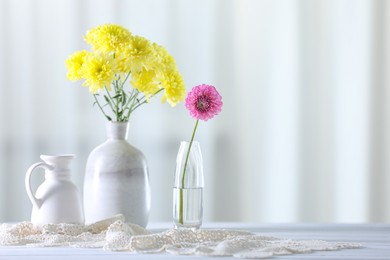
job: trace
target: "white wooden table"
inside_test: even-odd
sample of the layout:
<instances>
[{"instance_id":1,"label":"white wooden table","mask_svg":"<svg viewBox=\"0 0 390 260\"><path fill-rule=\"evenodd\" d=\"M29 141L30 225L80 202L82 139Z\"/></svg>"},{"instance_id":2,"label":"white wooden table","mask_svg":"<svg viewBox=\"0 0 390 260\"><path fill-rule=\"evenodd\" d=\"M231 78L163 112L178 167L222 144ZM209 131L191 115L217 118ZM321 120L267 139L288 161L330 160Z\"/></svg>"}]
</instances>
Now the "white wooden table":
<instances>
[{"instance_id":1,"label":"white wooden table","mask_svg":"<svg viewBox=\"0 0 390 260\"><path fill-rule=\"evenodd\" d=\"M280 237L296 239L318 239L336 242L357 242L362 244L365 248L357 249L349 249L337 251L324 251L307 254L290 255L274 257L272 259L355 259L390 259L390 224L260 224L238 223L207 223L202 226L205 228L227 228L245 230L251 231L259 234ZM238 259L226 257L222 258L191 256L176 256L165 254L134 254L126 252L117 252L105 251L101 249L56 248L39 248L17 247L0 247L0 260L25 260L72 259L77 260L108 259L128 259L132 260L143 259L194 259L198 260L207 259ZM171 228L171 224L167 223L151 223L147 228L153 231L160 231Z\"/></svg>"}]
</instances>

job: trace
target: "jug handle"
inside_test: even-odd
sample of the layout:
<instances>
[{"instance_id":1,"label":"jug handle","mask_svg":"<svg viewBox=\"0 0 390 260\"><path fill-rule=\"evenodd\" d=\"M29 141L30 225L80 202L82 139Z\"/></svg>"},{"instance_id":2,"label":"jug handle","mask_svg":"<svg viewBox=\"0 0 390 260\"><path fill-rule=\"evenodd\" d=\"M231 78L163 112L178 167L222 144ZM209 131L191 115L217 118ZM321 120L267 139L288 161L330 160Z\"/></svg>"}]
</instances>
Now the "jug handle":
<instances>
[{"instance_id":1,"label":"jug handle","mask_svg":"<svg viewBox=\"0 0 390 260\"><path fill-rule=\"evenodd\" d=\"M38 209L41 207L42 203L42 201L34 196L32 191L31 184L31 176L35 169L40 167L45 169L46 170L51 170L54 168L53 167L43 162L40 162L33 164L27 171L25 178L25 185L28 196L30 199L33 205Z\"/></svg>"}]
</instances>

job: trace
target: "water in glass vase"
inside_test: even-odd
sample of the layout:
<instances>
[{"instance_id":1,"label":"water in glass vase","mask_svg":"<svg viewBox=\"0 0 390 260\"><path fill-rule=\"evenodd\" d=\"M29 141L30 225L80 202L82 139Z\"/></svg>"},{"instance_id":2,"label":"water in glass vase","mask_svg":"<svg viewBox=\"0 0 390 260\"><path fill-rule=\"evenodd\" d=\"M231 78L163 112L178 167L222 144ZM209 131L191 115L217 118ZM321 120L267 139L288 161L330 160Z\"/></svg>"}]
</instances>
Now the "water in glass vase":
<instances>
[{"instance_id":1,"label":"water in glass vase","mask_svg":"<svg viewBox=\"0 0 390 260\"><path fill-rule=\"evenodd\" d=\"M203 210L202 202L203 198L203 188L186 188L182 189L178 188L173 188L173 194L174 208L173 206L174 211L173 213L175 228L184 228L197 229L201 226L202 222ZM182 202L183 209L183 213L182 220L181 222L180 211L181 205L180 207L181 196L180 191L182 191L183 203Z\"/></svg>"}]
</instances>

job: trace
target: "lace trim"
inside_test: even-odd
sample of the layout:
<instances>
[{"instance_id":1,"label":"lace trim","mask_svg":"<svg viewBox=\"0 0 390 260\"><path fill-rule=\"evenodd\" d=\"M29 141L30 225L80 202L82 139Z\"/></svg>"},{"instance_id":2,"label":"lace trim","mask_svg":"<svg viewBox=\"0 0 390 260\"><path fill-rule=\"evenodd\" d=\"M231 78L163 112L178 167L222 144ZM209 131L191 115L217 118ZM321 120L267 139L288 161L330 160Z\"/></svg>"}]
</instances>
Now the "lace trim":
<instances>
[{"instance_id":1,"label":"lace trim","mask_svg":"<svg viewBox=\"0 0 390 260\"><path fill-rule=\"evenodd\" d=\"M114 251L128 251L138 253L166 253L178 255L223 256L232 256L240 258L265 258L275 255L284 255L306 253L317 251L330 251L344 249L361 248L359 243L348 243L330 242L319 240L296 240L257 235L257 234L245 231L214 229L202 229L194 231L190 230L172 229L159 233L153 233L135 224L125 223L123 215L119 215L90 225L64 224L51 224L38 227L29 222L22 222L14 224L0 224L0 246L23 245L33 247L49 247L62 246L85 248L102 248Z\"/></svg>"}]
</instances>

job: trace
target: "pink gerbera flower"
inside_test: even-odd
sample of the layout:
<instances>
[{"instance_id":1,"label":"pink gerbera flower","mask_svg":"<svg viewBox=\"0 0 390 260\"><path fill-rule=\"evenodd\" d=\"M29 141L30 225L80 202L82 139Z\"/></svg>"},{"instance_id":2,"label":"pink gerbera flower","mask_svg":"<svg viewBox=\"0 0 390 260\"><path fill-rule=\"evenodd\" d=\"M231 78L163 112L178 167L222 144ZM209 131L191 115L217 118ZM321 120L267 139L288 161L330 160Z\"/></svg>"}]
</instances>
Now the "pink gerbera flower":
<instances>
[{"instance_id":1,"label":"pink gerbera flower","mask_svg":"<svg viewBox=\"0 0 390 260\"><path fill-rule=\"evenodd\" d=\"M193 87L192 90L188 94L186 98L185 103L186 108L190 111L190 115L196 119L198 119L206 121L212 118L220 112L221 112L222 106L223 105L222 98L214 86L204 84Z\"/></svg>"}]
</instances>

